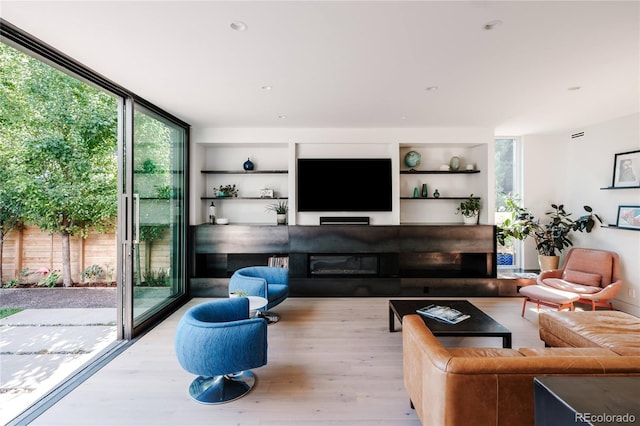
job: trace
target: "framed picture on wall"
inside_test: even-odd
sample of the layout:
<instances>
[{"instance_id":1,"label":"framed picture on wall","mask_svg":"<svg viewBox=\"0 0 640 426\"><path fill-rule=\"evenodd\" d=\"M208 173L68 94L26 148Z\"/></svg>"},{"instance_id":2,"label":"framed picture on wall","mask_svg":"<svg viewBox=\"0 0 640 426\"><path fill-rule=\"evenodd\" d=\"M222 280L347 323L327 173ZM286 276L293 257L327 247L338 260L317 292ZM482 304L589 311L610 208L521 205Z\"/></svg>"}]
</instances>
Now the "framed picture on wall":
<instances>
[{"instance_id":1,"label":"framed picture on wall","mask_svg":"<svg viewBox=\"0 0 640 426\"><path fill-rule=\"evenodd\" d=\"M620 228L636 229L640 229L640 206L637 205L623 206L622 205L618 207L618 212L616 226Z\"/></svg>"},{"instance_id":2,"label":"framed picture on wall","mask_svg":"<svg viewBox=\"0 0 640 426\"><path fill-rule=\"evenodd\" d=\"M613 187L633 187L640 186L640 150L636 151L632 151L623 153L615 154L613 177Z\"/></svg>"}]
</instances>

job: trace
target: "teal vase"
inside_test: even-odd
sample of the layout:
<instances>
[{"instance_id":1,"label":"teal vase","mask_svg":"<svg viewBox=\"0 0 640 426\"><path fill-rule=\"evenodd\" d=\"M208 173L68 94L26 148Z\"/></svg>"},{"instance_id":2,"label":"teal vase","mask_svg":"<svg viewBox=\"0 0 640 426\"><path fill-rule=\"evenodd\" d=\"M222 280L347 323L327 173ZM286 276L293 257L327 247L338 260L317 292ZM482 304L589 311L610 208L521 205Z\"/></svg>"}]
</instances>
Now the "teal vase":
<instances>
[{"instance_id":1,"label":"teal vase","mask_svg":"<svg viewBox=\"0 0 640 426\"><path fill-rule=\"evenodd\" d=\"M421 194L422 198L427 198L428 196L427 184L423 184Z\"/></svg>"}]
</instances>

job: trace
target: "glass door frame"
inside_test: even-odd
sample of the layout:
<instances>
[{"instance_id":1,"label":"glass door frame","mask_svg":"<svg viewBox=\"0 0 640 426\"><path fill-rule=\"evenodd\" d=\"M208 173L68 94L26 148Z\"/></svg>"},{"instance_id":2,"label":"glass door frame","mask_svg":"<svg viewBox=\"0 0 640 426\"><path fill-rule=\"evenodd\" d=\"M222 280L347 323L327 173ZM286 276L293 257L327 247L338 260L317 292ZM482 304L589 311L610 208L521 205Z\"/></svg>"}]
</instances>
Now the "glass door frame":
<instances>
[{"instance_id":1,"label":"glass door frame","mask_svg":"<svg viewBox=\"0 0 640 426\"><path fill-rule=\"evenodd\" d=\"M188 269L191 261L189 257L190 237L188 230L189 204L189 137L190 127L188 123L184 122L96 72L0 17L0 34L3 42L21 50L83 81L93 85L117 97L119 101L118 156L119 154L118 205L117 260L118 264L117 273L118 287L117 338L129 340L147 329L172 312L188 300L189 296ZM132 203L122 195L132 189L127 182L132 180L126 175L132 173L132 163L125 168L123 163L131 161L132 151L126 153L133 140L133 111L136 104L141 106L168 121L185 130L184 151L184 179L183 190L185 219L181 230L184 243L185 257L180 274L184 283L184 293L162 309L134 327L133 320L133 283L128 258L132 236L131 229L121 228L124 220L129 220L132 216Z\"/></svg>"},{"instance_id":2,"label":"glass door frame","mask_svg":"<svg viewBox=\"0 0 640 426\"><path fill-rule=\"evenodd\" d=\"M189 154L190 126L178 119L136 96L132 95L125 98L123 105L123 134L119 141L119 151L120 155L119 168L119 179L118 234L118 258L121 266L118 270L121 293L118 298L119 308L122 318L121 329L123 339L130 340L154 325L181 306L189 299L188 267L190 263L189 254L189 234L188 230L189 204ZM184 131L182 166L183 174L182 190L183 204L183 226L180 231L184 249L182 267L179 275L183 283L183 292L160 309L148 315L141 321L136 323L134 315L134 284L135 280L134 251L139 233L136 229L136 223L139 205L135 200L134 185L134 147L135 143L134 120L135 110L137 106L161 117Z\"/></svg>"}]
</instances>

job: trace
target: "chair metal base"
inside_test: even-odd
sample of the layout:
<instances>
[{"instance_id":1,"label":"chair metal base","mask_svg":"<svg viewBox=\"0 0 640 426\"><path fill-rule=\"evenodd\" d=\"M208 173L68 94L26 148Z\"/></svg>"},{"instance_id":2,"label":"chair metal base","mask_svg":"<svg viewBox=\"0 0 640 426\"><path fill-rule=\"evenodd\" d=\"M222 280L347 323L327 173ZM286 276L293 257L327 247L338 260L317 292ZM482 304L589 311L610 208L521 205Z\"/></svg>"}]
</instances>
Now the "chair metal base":
<instances>
[{"instance_id":1,"label":"chair metal base","mask_svg":"<svg viewBox=\"0 0 640 426\"><path fill-rule=\"evenodd\" d=\"M257 314L258 316L266 319L268 324L272 324L278 322L280 319L280 315L272 311L258 311Z\"/></svg>"},{"instance_id":2,"label":"chair metal base","mask_svg":"<svg viewBox=\"0 0 640 426\"><path fill-rule=\"evenodd\" d=\"M191 384L189 388L189 392L191 397L198 402L204 404L220 404L227 403L240 398L247 394L254 387L256 380L256 376L250 371L243 371L241 372L219 376L210 377L202 376L197 377Z\"/></svg>"}]
</instances>

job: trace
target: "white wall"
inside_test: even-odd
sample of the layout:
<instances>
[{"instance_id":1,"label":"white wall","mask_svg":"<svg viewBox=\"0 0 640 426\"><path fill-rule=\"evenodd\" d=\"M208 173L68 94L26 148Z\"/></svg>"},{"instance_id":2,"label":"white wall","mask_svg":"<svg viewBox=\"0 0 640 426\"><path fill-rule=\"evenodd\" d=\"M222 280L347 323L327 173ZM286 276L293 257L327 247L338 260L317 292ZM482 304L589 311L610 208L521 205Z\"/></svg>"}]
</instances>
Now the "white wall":
<instances>
[{"instance_id":1,"label":"white wall","mask_svg":"<svg viewBox=\"0 0 640 426\"><path fill-rule=\"evenodd\" d=\"M528 135L523 138L524 176L523 202L539 217L543 217L552 202L564 204L567 210L576 218L583 214L583 205L589 205L607 223L615 224L618 205L640 205L640 189L603 190L599 189L611 185L615 153L640 150L640 113L610 121L553 135ZM623 279L625 284L616 301L616 308L640 315L640 232L597 227L589 234L576 233L572 239L575 246L616 251L620 256ZM525 247L525 268L534 269L538 268L535 250L531 241L527 241ZM571 134L584 131L584 137L572 139Z\"/></svg>"}]
</instances>

